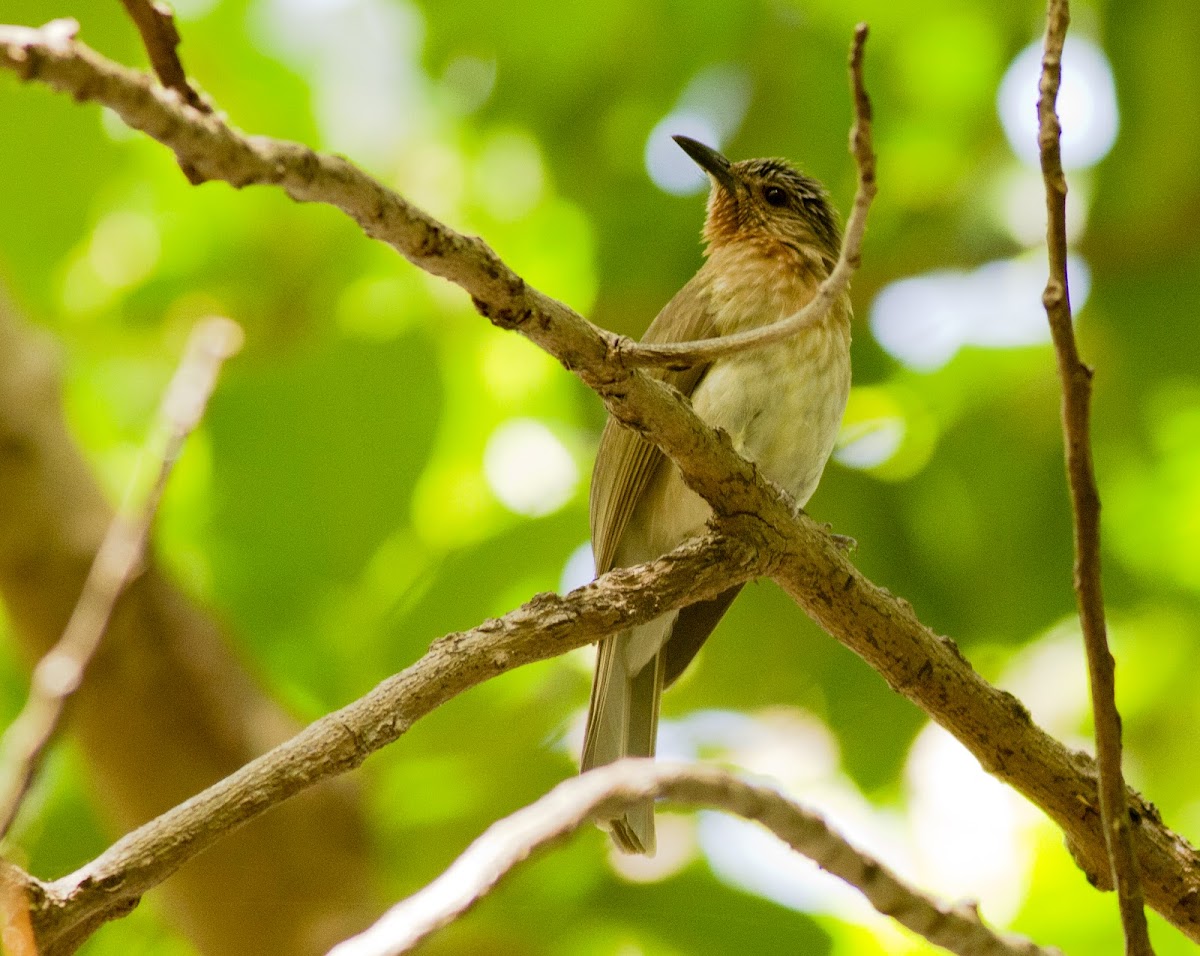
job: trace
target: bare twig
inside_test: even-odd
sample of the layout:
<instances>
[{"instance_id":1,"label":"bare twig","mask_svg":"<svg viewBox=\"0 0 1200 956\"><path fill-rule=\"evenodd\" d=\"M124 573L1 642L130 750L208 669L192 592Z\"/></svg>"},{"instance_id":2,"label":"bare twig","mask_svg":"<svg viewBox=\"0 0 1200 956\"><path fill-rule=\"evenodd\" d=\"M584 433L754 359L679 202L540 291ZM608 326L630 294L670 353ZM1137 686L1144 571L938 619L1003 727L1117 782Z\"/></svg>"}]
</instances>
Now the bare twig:
<instances>
[{"instance_id":1,"label":"bare twig","mask_svg":"<svg viewBox=\"0 0 1200 956\"><path fill-rule=\"evenodd\" d=\"M817 814L800 806L769 786L749 784L718 768L629 758L563 782L539 800L491 826L437 879L387 912L369 930L331 949L329 956L399 956L410 951L432 933L457 919L493 890L504 876L534 853L572 834L591 821L611 818L645 798L663 798L674 803L716 808L760 823L792 848L859 890L878 911L935 944L961 956L1061 956L1061 952L1015 937L996 933L983 924L974 905L946 906L907 884L876 859L851 845Z\"/></svg>"},{"instance_id":2,"label":"bare twig","mask_svg":"<svg viewBox=\"0 0 1200 956\"><path fill-rule=\"evenodd\" d=\"M43 657L34 670L30 695L23 709L3 737L3 765L0 771L0 836L8 832L69 699L81 683L87 667L98 648L117 600L139 566L164 486L186 438L199 421L223 362L240 348L241 329L229 319L211 319L200 323L192 333L177 371L166 392L151 439L127 497L105 535L68 624L59 642Z\"/></svg>"},{"instance_id":3,"label":"bare twig","mask_svg":"<svg viewBox=\"0 0 1200 956\"><path fill-rule=\"evenodd\" d=\"M175 25L173 12L168 5L160 0L121 0L141 37L154 71L165 88L175 91L187 105L204 113L212 113L212 107L188 81L178 53L181 38ZM200 185L206 178L182 158L178 164L184 174L193 185Z\"/></svg>"},{"instance_id":4,"label":"bare twig","mask_svg":"<svg viewBox=\"0 0 1200 956\"><path fill-rule=\"evenodd\" d=\"M187 105L204 113L212 112L212 106L189 84L177 50L181 40L175 25L173 11L164 3L157 0L121 0L138 30L155 73L164 87L176 91Z\"/></svg>"},{"instance_id":5,"label":"bare twig","mask_svg":"<svg viewBox=\"0 0 1200 956\"><path fill-rule=\"evenodd\" d=\"M865 44L869 31L866 23L856 26L849 58L849 71L854 104L854 121L850 134L850 151L856 162L858 177L855 197L837 262L829 275L818 288L812 300L800 311L775 323L726 336L686 342L657 344L636 343L624 338L614 358L623 367L681 367L767 346L797 335L803 329L821 321L847 290L852 276L861 264L861 249L869 209L876 193L876 163L871 141L871 105L865 86L862 67Z\"/></svg>"},{"instance_id":6,"label":"bare twig","mask_svg":"<svg viewBox=\"0 0 1200 956\"><path fill-rule=\"evenodd\" d=\"M1151 952L1122 770L1121 723L1115 700L1114 661L1107 643L1101 576L1100 537L1100 503L1093 466L1090 438L1090 405L1093 370L1080 359L1073 329L1067 270L1066 208L1067 185L1061 159L1060 127L1055 107L1061 79L1061 58L1069 20L1068 0L1049 0L1038 108L1040 157L1046 191L1049 276L1043 299L1055 347L1063 390L1062 413L1066 467L1074 515L1074 584L1088 664L1099 773L1099 806L1110 862L1112 884L1116 887L1129 956L1150 956Z\"/></svg>"},{"instance_id":7,"label":"bare twig","mask_svg":"<svg viewBox=\"0 0 1200 956\"><path fill-rule=\"evenodd\" d=\"M273 699L232 645L237 641L217 614L189 597L148 552L141 569L120 598L97 657L69 705L70 734L87 768L88 798L117 837L156 817L295 734L302 725ZM27 325L0 293L0 591L9 642L35 663L60 639L115 512L69 430L62 405L63 348L51 331ZM157 892L156 906L203 953L242 953L247 937L263 941L255 956L287 956L334 944L376 916L375 905L362 891L374 872L363 819L360 781L345 778L336 785L314 788L265 815L194 860ZM37 881L28 881L29 899L40 900Z\"/></svg>"}]
</instances>

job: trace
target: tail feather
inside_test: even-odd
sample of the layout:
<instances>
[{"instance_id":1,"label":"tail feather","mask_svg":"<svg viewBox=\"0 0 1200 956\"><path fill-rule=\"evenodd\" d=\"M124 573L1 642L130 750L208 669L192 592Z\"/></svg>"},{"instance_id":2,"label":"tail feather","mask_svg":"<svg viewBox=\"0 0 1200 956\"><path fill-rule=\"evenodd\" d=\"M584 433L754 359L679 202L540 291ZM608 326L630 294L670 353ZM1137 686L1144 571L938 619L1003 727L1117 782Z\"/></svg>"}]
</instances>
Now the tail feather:
<instances>
[{"instance_id":1,"label":"tail feather","mask_svg":"<svg viewBox=\"0 0 1200 956\"><path fill-rule=\"evenodd\" d=\"M606 639L601 643L593 688L581 765L582 771L613 762L625 756L654 756L660 701L664 678L664 658L662 653L655 654L635 675L628 675L625 652L630 636L627 632ZM653 800L647 800L632 807L621 817L610 821L611 832L615 842L625 852L653 855L655 848L654 815Z\"/></svg>"}]
</instances>

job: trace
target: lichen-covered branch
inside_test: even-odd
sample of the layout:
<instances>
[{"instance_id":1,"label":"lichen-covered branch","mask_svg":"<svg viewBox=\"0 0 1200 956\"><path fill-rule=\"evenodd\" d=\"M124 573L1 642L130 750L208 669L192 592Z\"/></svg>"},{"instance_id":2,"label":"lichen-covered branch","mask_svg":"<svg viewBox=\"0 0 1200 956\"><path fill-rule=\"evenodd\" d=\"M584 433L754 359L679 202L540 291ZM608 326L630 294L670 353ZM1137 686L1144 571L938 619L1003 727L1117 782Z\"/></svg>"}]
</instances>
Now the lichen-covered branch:
<instances>
[{"instance_id":1,"label":"lichen-covered branch","mask_svg":"<svg viewBox=\"0 0 1200 956\"><path fill-rule=\"evenodd\" d=\"M933 943L961 956L1061 956L1061 952L988 929L972 905L948 906L908 885L879 861L852 845L821 818L770 787L752 784L716 767L628 758L562 782L542 798L492 825L437 879L390 910L367 931L333 948L327 956L399 956L414 949L422 940L468 911L521 862L593 821L613 818L642 799L657 798L681 805L719 809L759 823L829 873L857 888L877 910Z\"/></svg>"},{"instance_id":2,"label":"lichen-covered branch","mask_svg":"<svg viewBox=\"0 0 1200 956\"><path fill-rule=\"evenodd\" d=\"M649 437L680 465L684 478L721 513L770 510L774 520L785 520L790 508L732 448L730 442L702 424L674 391L638 371L623 369L610 358L621 349L621 338L594 326L563 304L526 285L480 238L465 236L439 222L341 157L318 153L300 144L243 134L214 114L202 114L188 107L145 75L111 62L72 37L78 25L60 19L40 29L0 26L0 66L75 96L107 105L128 124L161 142L207 179L225 181L237 187L258 184L281 186L296 201L325 203L340 209L357 222L368 235L386 243L423 270L454 282L471 295L477 308L496 325L519 332L546 350L598 392L614 417Z\"/></svg>"}]
</instances>

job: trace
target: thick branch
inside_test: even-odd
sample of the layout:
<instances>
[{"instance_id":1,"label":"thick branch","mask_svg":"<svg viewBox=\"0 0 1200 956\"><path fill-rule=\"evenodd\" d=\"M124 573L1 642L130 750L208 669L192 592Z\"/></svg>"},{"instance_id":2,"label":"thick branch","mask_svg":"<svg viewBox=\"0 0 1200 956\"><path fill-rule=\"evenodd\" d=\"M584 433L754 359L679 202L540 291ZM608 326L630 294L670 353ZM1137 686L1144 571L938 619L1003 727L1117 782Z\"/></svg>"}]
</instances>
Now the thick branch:
<instances>
[{"instance_id":1,"label":"thick branch","mask_svg":"<svg viewBox=\"0 0 1200 956\"><path fill-rule=\"evenodd\" d=\"M43 884L33 906L33 922L44 953L53 954L62 939L72 939L80 926L92 927L126 912L143 893L236 828L319 781L354 769L371 753L401 737L415 721L454 696L505 671L585 645L627 624L646 621L693 601L706 599L769 570L763 551L749 545L758 539L753 520L735 522L737 538L711 532L649 565L616 570L565 597L544 593L502 618L438 640L420 660L357 701L312 723L300 734L181 805L125 837L85 867L53 883Z\"/></svg>"},{"instance_id":2,"label":"thick branch","mask_svg":"<svg viewBox=\"0 0 1200 956\"><path fill-rule=\"evenodd\" d=\"M808 326L821 322L833 306L847 291L852 276L861 263L861 248L869 209L877 191L875 158L871 143L871 107L863 76L863 55L868 32L867 24L858 24L849 59L849 70L855 110L855 118L850 135L850 150L856 161L858 177L856 193L837 262L830 274L818 288L812 300L800 311L776 323L720 337L679 343L649 344L622 340L616 359L624 367L680 367L714 360L720 357L767 346L794 336Z\"/></svg>"},{"instance_id":3,"label":"thick branch","mask_svg":"<svg viewBox=\"0 0 1200 956\"><path fill-rule=\"evenodd\" d=\"M1114 660L1108 647L1101 580L1100 535L1100 502L1094 471L1090 440L1090 412L1092 371L1079 357L1072 321L1067 270L1066 205L1067 186L1061 160L1060 127L1055 108L1061 77L1061 57L1069 20L1068 0L1049 0L1038 108L1040 154L1046 194L1049 276L1043 299L1053 338L1063 390L1062 415L1067 476L1073 508L1075 561L1074 584L1088 663L1099 776L1099 808L1110 860L1111 884L1116 886L1128 955L1150 956L1151 952L1122 768L1121 723L1115 700Z\"/></svg>"},{"instance_id":4,"label":"thick branch","mask_svg":"<svg viewBox=\"0 0 1200 956\"><path fill-rule=\"evenodd\" d=\"M892 688L912 701L969 749L984 769L1021 792L1061 827L1076 859L1092 881L1102 880L1109 866L1099 814L1095 763L1085 754L1072 751L1035 724L1020 700L984 681L963 658L954 642L931 631L918 620L911 606L865 578L831 545L814 561L810 548L822 542L805 520L779 546L790 550L773 578L816 621L881 674ZM1129 791L1130 806L1139 825L1135 833L1138 860L1151 904L1192 939L1200 942L1200 854L1163 824L1156 808L1135 792Z\"/></svg>"},{"instance_id":5,"label":"thick branch","mask_svg":"<svg viewBox=\"0 0 1200 956\"><path fill-rule=\"evenodd\" d=\"M372 236L388 243L420 267L457 283L472 295L478 308L497 325L519 331L558 359L600 394L612 414L662 448L679 466L688 483L711 502L719 515L756 515L764 536L779 535L759 550L777 548L789 557L777 577L811 616L880 669L886 679L963 740L988 767L1037 800L1066 829L1081 860L1092 875L1106 851L1096 812L1094 769L1087 756L1071 753L1031 723L1018 701L983 683L949 640L932 634L915 618L910 607L862 577L837 550L827 533L803 514L794 515L791 505L732 449L728 439L706 427L680 398L642 373L614 367L620 339L594 327L565 306L527 287L481 240L463 236L431 218L342 159L321 155L295 144L243 136L214 118L183 108L139 74L110 63L81 44L56 39L53 32L0 27L0 64L80 97L100 101L195 164L206 175L236 184L275 183L299 201L323 201L344 210ZM1163 826L1154 809L1135 795L1130 796L1142 815L1136 846L1151 903L1185 932L1200 941L1200 866L1195 849ZM170 827L193 826L192 811L228 820L229 804L249 778L241 773L170 816ZM308 784L304 769L296 779L272 787L255 812ZM373 734L399 735L391 714L383 713ZM328 746L356 751L340 734ZM335 772L355 763L334 757ZM292 758L305 754L304 746L289 746ZM291 773L292 763L276 763L279 773ZM474 674L464 687L483 678Z\"/></svg>"},{"instance_id":6,"label":"thick branch","mask_svg":"<svg viewBox=\"0 0 1200 956\"><path fill-rule=\"evenodd\" d=\"M769 787L747 783L720 768L628 758L563 782L539 800L491 826L435 881L391 909L372 928L332 949L328 956L399 956L410 951L433 932L457 919L493 890L504 876L527 858L596 820L610 819L649 796L684 805L716 808L760 823L795 850L860 891L878 911L935 944L961 956L1061 956L1058 950L1042 948L1027 940L995 933L983 924L974 906L946 906L907 884L876 859L853 846L818 816Z\"/></svg>"},{"instance_id":7,"label":"thick branch","mask_svg":"<svg viewBox=\"0 0 1200 956\"><path fill-rule=\"evenodd\" d=\"M195 327L178 369L167 390L141 465L147 474L135 476L127 500L112 521L91 566L81 594L62 637L34 669L30 694L25 706L4 735L4 761L0 769L0 838L7 834L63 714L67 702L81 684L85 671L98 649L118 599L142 561L153 520L167 480L185 440L198 423L214 387L223 362L240 348L241 328L227 319L210 319Z\"/></svg>"}]
</instances>

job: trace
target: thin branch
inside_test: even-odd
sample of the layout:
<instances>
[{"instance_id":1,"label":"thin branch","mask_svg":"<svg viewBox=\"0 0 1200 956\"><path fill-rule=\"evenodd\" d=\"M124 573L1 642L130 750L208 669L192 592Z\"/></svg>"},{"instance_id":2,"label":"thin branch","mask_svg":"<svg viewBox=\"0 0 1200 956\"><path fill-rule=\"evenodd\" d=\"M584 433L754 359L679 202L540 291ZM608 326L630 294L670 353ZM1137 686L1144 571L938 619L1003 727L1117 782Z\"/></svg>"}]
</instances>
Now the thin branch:
<instances>
[{"instance_id":1,"label":"thin branch","mask_svg":"<svg viewBox=\"0 0 1200 956\"><path fill-rule=\"evenodd\" d=\"M240 349L241 329L230 320L216 318L203 321L193 331L177 370L164 396L153 431L125 500L111 524L94 559L78 601L60 640L35 666L29 699L3 737L3 762L0 766L0 837L8 833L68 702L82 681L88 665L98 649L117 600L138 569L165 484L187 436L198 424L224 361Z\"/></svg>"},{"instance_id":2,"label":"thin branch","mask_svg":"<svg viewBox=\"0 0 1200 956\"><path fill-rule=\"evenodd\" d=\"M679 396L639 371L617 368L611 359L620 338L594 327L569 308L529 287L483 241L452 231L342 159L314 152L297 144L243 135L218 119L185 109L143 75L107 61L53 24L39 30L0 26L0 67L114 109L128 125L143 130L214 178L239 186L260 183L282 186L295 200L323 202L344 210L372 237L386 242L419 267L463 286L493 324L522 333L597 391L614 417L652 441L677 463L685 479L733 529L735 520L751 521L736 534L758 533L754 547L763 562L786 556L773 574L810 616L879 669L888 682L958 737L988 769L1027 794L1062 827L1081 865L1093 876L1107 856L1097 814L1094 764L1038 729L1018 700L982 681L949 640L934 634L918 620L909 605L866 579L839 552L824 529L800 512L733 450L728 438L703 424ZM142 832L139 855L118 870L119 855L101 858L114 886L128 873L131 899L155 883L156 852L174 854L173 833L183 833L178 855L184 857L217 839L211 830L235 826L318 780L358 765L358 745L331 714L319 731L307 730L264 763L254 764L155 822L161 829L153 842ZM1154 807L1130 793L1142 821L1135 838L1150 903L1190 937L1200 941L1200 854L1163 824ZM486 644L478 656L441 656L395 678L386 708L355 724L372 742L381 735L395 740L413 720L452 695L519 662L511 654L497 661ZM639 597L625 594L605 624L611 630L630 624ZM568 648L551 634L528 659L540 659ZM55 890L55 900L78 889L69 878ZM101 909L96 881L89 906Z\"/></svg>"},{"instance_id":3,"label":"thin branch","mask_svg":"<svg viewBox=\"0 0 1200 956\"><path fill-rule=\"evenodd\" d=\"M1099 808L1126 939L1126 952L1132 956L1152 956L1122 768L1121 723L1115 700L1115 666L1107 641L1101 577L1100 534L1100 502L1094 471L1090 440L1090 408L1093 370L1080 360L1073 329L1067 270L1066 206L1067 184L1061 161L1060 127L1055 107L1061 79L1061 58L1069 20L1068 0L1049 0L1038 108L1040 157L1046 193L1049 276L1043 299L1055 347L1063 390L1062 413L1066 467L1074 516L1074 584L1088 664L1099 773Z\"/></svg>"},{"instance_id":4,"label":"thin branch","mask_svg":"<svg viewBox=\"0 0 1200 956\"><path fill-rule=\"evenodd\" d=\"M800 311L775 323L726 336L680 343L649 344L623 339L614 360L625 367L664 367L677 368L767 346L795 336L804 329L823 320L833 306L848 290L851 278L861 264L861 248L870 206L877 192L876 163L871 141L872 111L863 76L863 54L869 31L867 24L861 23L856 28L849 56L849 72L854 104L854 121L850 134L850 151L857 165L857 188L838 259L832 271L818 288L812 300Z\"/></svg>"},{"instance_id":5,"label":"thin branch","mask_svg":"<svg viewBox=\"0 0 1200 956\"><path fill-rule=\"evenodd\" d=\"M175 25L173 12L167 4L154 0L121 0L125 8L138 30L155 73L164 87L176 91L187 105L204 113L212 113L212 106L190 85L178 54L178 49L181 39Z\"/></svg>"},{"instance_id":6,"label":"thin branch","mask_svg":"<svg viewBox=\"0 0 1200 956\"><path fill-rule=\"evenodd\" d=\"M622 627L649 620L694 601L706 599L770 570L770 550L762 546L752 518L735 523L736 535L709 532L648 565L615 570L564 597L543 593L502 618L439 639L419 661L351 704L310 724L304 731L183 804L129 834L83 868L55 882L40 884L41 892L33 907L33 922L44 953L56 952L53 946L85 925L93 929L105 920L124 915L142 894L233 830L317 782L358 767L368 755L399 738L420 718L456 695L503 672L586 645Z\"/></svg>"},{"instance_id":7,"label":"thin branch","mask_svg":"<svg viewBox=\"0 0 1200 956\"><path fill-rule=\"evenodd\" d=\"M961 956L1062 956L1058 949L1042 948L1027 940L994 932L983 924L974 905L947 906L905 883L882 863L857 848L829 827L821 816L798 805L774 789L745 782L715 767L628 758L563 782L539 800L489 827L440 877L387 912L367 931L333 948L328 956L397 956L409 952L432 933L458 919L495 888L505 875L536 852L561 840L593 821L609 819L645 798L661 798L674 803L718 809L760 823L796 851L860 891L875 909L933 943Z\"/></svg>"},{"instance_id":8,"label":"thin branch","mask_svg":"<svg viewBox=\"0 0 1200 956\"><path fill-rule=\"evenodd\" d=\"M164 87L176 92L187 105L203 113L212 113L212 107L188 81L178 53L181 38L175 25L173 12L168 5L158 0L121 0L140 35L155 73ZM179 166L192 185L200 185L206 178L186 161L180 159Z\"/></svg>"}]
</instances>

